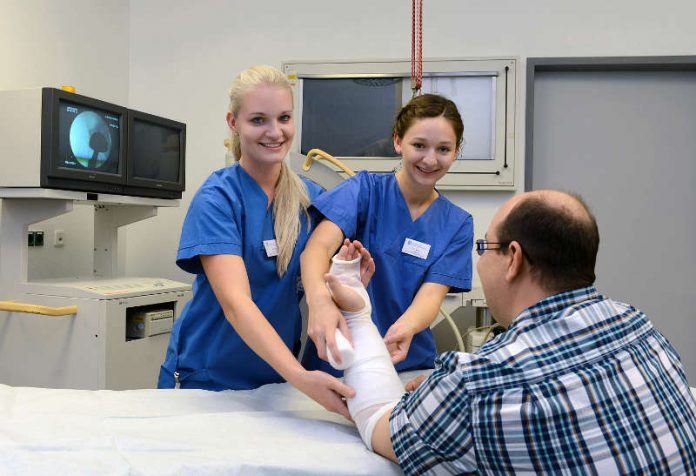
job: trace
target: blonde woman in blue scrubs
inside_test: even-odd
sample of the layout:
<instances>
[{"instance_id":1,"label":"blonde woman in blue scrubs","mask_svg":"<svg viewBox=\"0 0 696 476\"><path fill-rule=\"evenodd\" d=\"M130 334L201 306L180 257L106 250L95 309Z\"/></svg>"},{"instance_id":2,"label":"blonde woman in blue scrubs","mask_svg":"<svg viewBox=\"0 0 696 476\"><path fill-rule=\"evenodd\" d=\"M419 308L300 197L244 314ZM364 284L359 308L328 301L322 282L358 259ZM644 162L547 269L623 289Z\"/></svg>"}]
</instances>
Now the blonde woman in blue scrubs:
<instances>
[{"instance_id":1,"label":"blonde woman in blue scrubs","mask_svg":"<svg viewBox=\"0 0 696 476\"><path fill-rule=\"evenodd\" d=\"M377 270L367 288L372 304L372 318L384 339L398 371L432 368L436 354L434 338L429 328L448 291L458 292L470 290L472 268L473 220L470 214L453 204L435 189L435 185L447 172L454 161L462 142L464 126L455 104L440 95L426 94L412 99L398 114L394 127L394 148L402 157L402 168L394 174L360 173L313 201L311 206L325 216L312 235L302 255L302 278L309 308L308 334L312 338L303 357L303 365L310 369L320 369L339 375L327 362L327 347L337 356L335 337L337 327L350 340L350 334L344 318L334 303L324 283L324 274L328 271L331 258L345 238L359 241L372 255Z\"/></svg>"},{"instance_id":2,"label":"blonde woman in blue scrubs","mask_svg":"<svg viewBox=\"0 0 696 476\"><path fill-rule=\"evenodd\" d=\"M313 222L308 211L309 203L321 193L321 188L291 172L285 160L295 133L292 92L284 74L270 66L254 66L242 72L235 80L230 90L230 108L227 116L236 163L213 173L195 194L184 222L176 264L187 272L196 274L193 297L174 326L165 360L161 369L158 386L216 390L233 389L252 389L264 384L287 381L328 409L349 416L343 397L352 397L353 391L335 378L323 372L305 370L296 359L301 332L299 270L299 256L313 227Z\"/></svg>"}]
</instances>

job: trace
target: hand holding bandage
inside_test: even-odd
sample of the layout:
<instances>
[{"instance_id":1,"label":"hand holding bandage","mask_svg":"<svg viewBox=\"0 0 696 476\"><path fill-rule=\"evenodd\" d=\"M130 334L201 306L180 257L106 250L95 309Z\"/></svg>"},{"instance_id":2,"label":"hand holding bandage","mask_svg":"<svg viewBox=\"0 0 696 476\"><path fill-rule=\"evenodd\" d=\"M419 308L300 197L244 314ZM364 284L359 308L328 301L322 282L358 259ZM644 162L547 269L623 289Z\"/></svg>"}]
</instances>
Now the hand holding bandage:
<instances>
[{"instance_id":1,"label":"hand holding bandage","mask_svg":"<svg viewBox=\"0 0 696 476\"><path fill-rule=\"evenodd\" d=\"M360 319L367 319L371 324L371 305L369 297L360 280L359 270L361 260L361 256L346 260L341 258L348 258L352 253L344 244L338 254L333 257L330 272L324 276L333 298L345 318L352 335L353 328ZM344 370L350 367L354 363L355 353L353 347L337 327L335 336L338 349L341 354L339 363L328 347L326 351L330 363L335 369ZM352 327L349 319L354 321Z\"/></svg>"},{"instance_id":2,"label":"hand holding bandage","mask_svg":"<svg viewBox=\"0 0 696 476\"><path fill-rule=\"evenodd\" d=\"M404 393L404 388L391 361L389 353L376 327L371 319L371 306L369 297L360 279L360 254L356 256L344 245L332 261L331 272L324 277L336 303L341 310L352 336L353 346L337 330L336 339L342 353L341 357L342 365L338 367L331 353L327 351L331 363L335 368L345 369L344 382L356 391L356 396L347 401L349 411L367 447L372 450L371 439L375 424L383 414L391 409Z\"/></svg>"}]
</instances>

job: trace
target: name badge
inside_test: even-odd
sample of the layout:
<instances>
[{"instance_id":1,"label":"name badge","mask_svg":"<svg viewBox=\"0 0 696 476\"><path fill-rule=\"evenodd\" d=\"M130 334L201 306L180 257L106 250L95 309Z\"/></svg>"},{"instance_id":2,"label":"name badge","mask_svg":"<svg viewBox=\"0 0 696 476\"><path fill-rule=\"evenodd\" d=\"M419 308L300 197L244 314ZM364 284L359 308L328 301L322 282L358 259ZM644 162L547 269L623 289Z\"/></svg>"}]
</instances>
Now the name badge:
<instances>
[{"instance_id":1,"label":"name badge","mask_svg":"<svg viewBox=\"0 0 696 476\"><path fill-rule=\"evenodd\" d=\"M278 256L278 248L277 243L275 239L271 240L264 240L263 243L268 258Z\"/></svg>"},{"instance_id":2,"label":"name badge","mask_svg":"<svg viewBox=\"0 0 696 476\"><path fill-rule=\"evenodd\" d=\"M431 246L430 244L424 243L408 238L406 238L401 251L406 254L417 257L423 259L427 259Z\"/></svg>"}]
</instances>

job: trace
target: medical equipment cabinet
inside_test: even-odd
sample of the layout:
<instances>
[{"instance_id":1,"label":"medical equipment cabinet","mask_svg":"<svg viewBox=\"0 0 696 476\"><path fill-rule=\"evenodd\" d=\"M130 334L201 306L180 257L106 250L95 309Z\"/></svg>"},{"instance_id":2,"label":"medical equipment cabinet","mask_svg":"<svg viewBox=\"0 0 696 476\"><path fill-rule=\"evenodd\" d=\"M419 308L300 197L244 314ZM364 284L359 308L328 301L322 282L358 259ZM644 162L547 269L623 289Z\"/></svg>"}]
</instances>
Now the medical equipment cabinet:
<instances>
[{"instance_id":1,"label":"medical equipment cabinet","mask_svg":"<svg viewBox=\"0 0 696 476\"><path fill-rule=\"evenodd\" d=\"M0 383L16 386L29 386L88 389L115 389L153 388L166 350L171 326L192 294L190 285L162 278L119 277L118 227L156 216L158 207L178 206L179 200L111 195L32 188L0 188L0 300L6 309L28 303L22 310L0 310ZM93 276L29 280L27 233L29 225L72 211L74 206L94 206L94 239ZM135 337L127 329L128 321L153 319L153 323L144 320L144 332ZM67 306L62 315L44 315L43 310L60 314Z\"/></svg>"}]
</instances>

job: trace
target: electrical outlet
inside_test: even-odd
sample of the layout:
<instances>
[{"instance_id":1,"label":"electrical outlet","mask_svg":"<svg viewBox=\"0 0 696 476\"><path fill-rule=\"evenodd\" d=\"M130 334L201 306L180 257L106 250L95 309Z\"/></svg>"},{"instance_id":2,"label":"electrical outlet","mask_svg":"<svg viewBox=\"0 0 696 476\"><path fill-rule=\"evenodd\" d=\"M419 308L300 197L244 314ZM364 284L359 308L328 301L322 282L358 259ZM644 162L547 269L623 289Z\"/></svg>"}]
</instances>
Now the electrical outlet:
<instances>
[{"instance_id":1,"label":"electrical outlet","mask_svg":"<svg viewBox=\"0 0 696 476\"><path fill-rule=\"evenodd\" d=\"M63 247L65 242L65 235L63 230L55 230L54 232L54 236L53 243L54 247Z\"/></svg>"}]
</instances>

